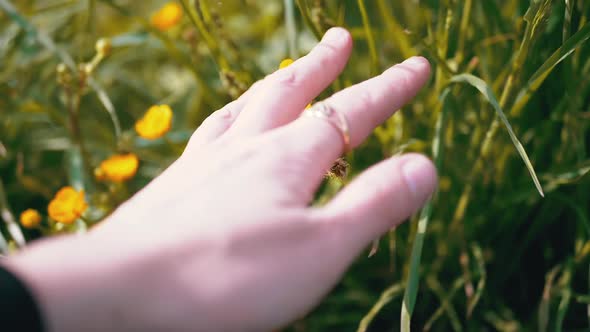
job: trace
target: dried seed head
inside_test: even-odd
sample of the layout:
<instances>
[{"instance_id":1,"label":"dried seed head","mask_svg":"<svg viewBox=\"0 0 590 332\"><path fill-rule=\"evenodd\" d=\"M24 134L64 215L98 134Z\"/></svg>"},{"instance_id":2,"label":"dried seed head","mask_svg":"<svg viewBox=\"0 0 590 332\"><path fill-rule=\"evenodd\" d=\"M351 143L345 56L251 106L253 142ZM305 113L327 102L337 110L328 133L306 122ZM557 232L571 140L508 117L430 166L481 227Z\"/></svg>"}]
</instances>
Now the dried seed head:
<instances>
[{"instance_id":1,"label":"dried seed head","mask_svg":"<svg viewBox=\"0 0 590 332\"><path fill-rule=\"evenodd\" d=\"M56 71L58 74L59 75L63 74L67 72L67 66L63 63L59 63L56 68Z\"/></svg>"},{"instance_id":2,"label":"dried seed head","mask_svg":"<svg viewBox=\"0 0 590 332\"><path fill-rule=\"evenodd\" d=\"M328 170L327 176L330 177L334 177L342 180L343 179L347 176L349 167L349 163L347 162L342 158L338 158L334 163L329 171Z\"/></svg>"},{"instance_id":3,"label":"dried seed head","mask_svg":"<svg viewBox=\"0 0 590 332\"><path fill-rule=\"evenodd\" d=\"M94 69L94 68L93 64L89 63L80 63L78 66L79 73L82 78L86 78L86 77L90 76Z\"/></svg>"},{"instance_id":4,"label":"dried seed head","mask_svg":"<svg viewBox=\"0 0 590 332\"><path fill-rule=\"evenodd\" d=\"M71 78L68 67L63 63L59 63L56 68L57 78L57 82L62 85L64 85L64 86L69 84L71 80Z\"/></svg>"},{"instance_id":5,"label":"dried seed head","mask_svg":"<svg viewBox=\"0 0 590 332\"><path fill-rule=\"evenodd\" d=\"M106 56L110 54L112 47L111 40L108 38L101 38L96 42L95 47L96 52L102 56Z\"/></svg>"}]
</instances>

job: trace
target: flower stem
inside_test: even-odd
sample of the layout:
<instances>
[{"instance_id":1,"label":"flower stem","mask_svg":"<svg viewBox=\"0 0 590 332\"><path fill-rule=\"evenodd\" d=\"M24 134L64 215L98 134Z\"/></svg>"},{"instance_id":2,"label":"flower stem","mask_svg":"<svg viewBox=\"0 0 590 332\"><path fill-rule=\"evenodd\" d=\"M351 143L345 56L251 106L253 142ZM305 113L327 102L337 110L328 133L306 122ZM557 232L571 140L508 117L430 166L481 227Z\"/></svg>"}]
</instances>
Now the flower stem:
<instances>
[{"instance_id":1,"label":"flower stem","mask_svg":"<svg viewBox=\"0 0 590 332\"><path fill-rule=\"evenodd\" d=\"M295 15L294 11L293 0L284 0L285 12L285 18L286 26L288 41L288 51L290 58L295 59L298 57L297 46L297 29L295 19Z\"/></svg>"},{"instance_id":2,"label":"flower stem","mask_svg":"<svg viewBox=\"0 0 590 332\"><path fill-rule=\"evenodd\" d=\"M379 71L379 63L373 34L372 29L367 12L364 0L357 0L358 6L360 10L365 32L366 37L370 53L371 65L371 76L376 75Z\"/></svg>"},{"instance_id":3,"label":"flower stem","mask_svg":"<svg viewBox=\"0 0 590 332\"><path fill-rule=\"evenodd\" d=\"M322 36L322 33L318 27L316 26L311 18L309 11L309 7L307 6L307 2L304 0L295 0L297 5L306 24L311 30L314 35L317 39L317 40L321 40Z\"/></svg>"},{"instance_id":4,"label":"flower stem","mask_svg":"<svg viewBox=\"0 0 590 332\"><path fill-rule=\"evenodd\" d=\"M69 117L70 128L73 144L73 152L75 154L78 149L81 157L81 171L82 178L77 180L77 189L83 189L89 180L92 179L92 171L90 168L90 158L85 146L81 132L80 125L80 104L83 92L86 87L86 77L81 75L77 86L76 87L76 91L72 91L70 86L64 86L66 93L66 106Z\"/></svg>"},{"instance_id":5,"label":"flower stem","mask_svg":"<svg viewBox=\"0 0 590 332\"><path fill-rule=\"evenodd\" d=\"M0 216L4 221L6 225L8 232L19 248L24 247L26 243L24 236L21 230L16 221L16 219L10 209L7 201L4 186L2 181L0 179ZM0 241L7 242L3 237ZM2 247L2 243L0 243L0 247Z\"/></svg>"},{"instance_id":6,"label":"flower stem","mask_svg":"<svg viewBox=\"0 0 590 332\"><path fill-rule=\"evenodd\" d=\"M213 58L219 69L228 71L231 69L227 60L223 55L217 42L206 28L205 24L193 5L187 0L182 0L180 1L192 24L196 27L206 44Z\"/></svg>"}]
</instances>

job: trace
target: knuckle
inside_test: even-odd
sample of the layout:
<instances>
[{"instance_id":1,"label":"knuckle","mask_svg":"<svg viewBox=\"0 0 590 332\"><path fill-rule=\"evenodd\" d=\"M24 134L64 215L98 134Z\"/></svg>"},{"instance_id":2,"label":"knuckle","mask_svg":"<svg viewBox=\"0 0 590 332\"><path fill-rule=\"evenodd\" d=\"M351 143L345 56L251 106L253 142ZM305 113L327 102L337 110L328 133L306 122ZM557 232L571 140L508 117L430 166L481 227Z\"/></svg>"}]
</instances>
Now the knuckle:
<instances>
[{"instance_id":1,"label":"knuckle","mask_svg":"<svg viewBox=\"0 0 590 332\"><path fill-rule=\"evenodd\" d=\"M233 122L235 117L237 101L235 101L214 112L208 116L191 136L187 144L187 149L192 149L200 144L201 140L204 139L212 133L210 132L221 132L226 130Z\"/></svg>"},{"instance_id":2,"label":"knuckle","mask_svg":"<svg viewBox=\"0 0 590 332\"><path fill-rule=\"evenodd\" d=\"M232 114L231 115L231 110L229 109L232 104L230 103L225 107L214 112L207 117L203 122L201 126L205 126L224 121L231 120Z\"/></svg>"},{"instance_id":3,"label":"knuckle","mask_svg":"<svg viewBox=\"0 0 590 332\"><path fill-rule=\"evenodd\" d=\"M340 55L341 51L336 47L328 43L324 42L325 43L320 43L316 46L315 53L319 56L317 56L320 68L325 68L334 65L334 59Z\"/></svg>"},{"instance_id":4,"label":"knuckle","mask_svg":"<svg viewBox=\"0 0 590 332\"><path fill-rule=\"evenodd\" d=\"M294 150L292 145L278 140L268 141L262 149L264 153L272 156L272 158L266 158L265 169L270 174L275 174L280 177L283 188L292 195L309 200L313 198L313 191L307 182L301 180L313 166L314 161L311 155L307 153L299 153Z\"/></svg>"},{"instance_id":5,"label":"knuckle","mask_svg":"<svg viewBox=\"0 0 590 332\"><path fill-rule=\"evenodd\" d=\"M214 112L207 117L202 123L199 127L199 129L205 129L209 127L215 126L219 126L224 125L228 123L232 120L232 114L230 106L232 105L230 103L229 105L221 109ZM195 133L196 134L198 133L198 129Z\"/></svg>"},{"instance_id":6,"label":"knuckle","mask_svg":"<svg viewBox=\"0 0 590 332\"><path fill-rule=\"evenodd\" d=\"M302 87L304 83L305 79L300 71L297 66L292 66L276 72L276 76L274 80L269 80L269 84L273 84L277 83L281 87L292 89L297 89Z\"/></svg>"},{"instance_id":7,"label":"knuckle","mask_svg":"<svg viewBox=\"0 0 590 332\"><path fill-rule=\"evenodd\" d=\"M359 104L362 109L371 109L374 107L375 103L375 98L373 92L368 89L363 87L359 89L357 99Z\"/></svg>"}]
</instances>

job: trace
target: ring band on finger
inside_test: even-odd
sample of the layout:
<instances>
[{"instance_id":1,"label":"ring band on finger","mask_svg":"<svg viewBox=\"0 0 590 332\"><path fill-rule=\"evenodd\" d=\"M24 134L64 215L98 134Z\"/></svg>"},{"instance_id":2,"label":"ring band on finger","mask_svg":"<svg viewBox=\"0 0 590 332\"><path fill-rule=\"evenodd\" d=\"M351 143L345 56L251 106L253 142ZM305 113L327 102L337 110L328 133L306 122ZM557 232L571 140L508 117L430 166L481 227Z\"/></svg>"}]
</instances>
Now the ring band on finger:
<instances>
[{"instance_id":1,"label":"ring band on finger","mask_svg":"<svg viewBox=\"0 0 590 332\"><path fill-rule=\"evenodd\" d=\"M307 109L303 112L301 116L316 118L321 119L327 122L340 132L343 141L344 149L344 153L350 152L351 146L350 129L348 121L344 114L330 107L328 103L324 102L318 102L311 107Z\"/></svg>"}]
</instances>

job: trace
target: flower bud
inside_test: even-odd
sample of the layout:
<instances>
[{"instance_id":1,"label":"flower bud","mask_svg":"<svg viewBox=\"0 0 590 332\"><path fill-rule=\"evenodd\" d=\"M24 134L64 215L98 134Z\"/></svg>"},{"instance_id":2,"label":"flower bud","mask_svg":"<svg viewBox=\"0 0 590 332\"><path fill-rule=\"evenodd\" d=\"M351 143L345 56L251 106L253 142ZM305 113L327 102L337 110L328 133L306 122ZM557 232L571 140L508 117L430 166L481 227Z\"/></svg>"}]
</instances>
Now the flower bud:
<instances>
[{"instance_id":1,"label":"flower bud","mask_svg":"<svg viewBox=\"0 0 590 332\"><path fill-rule=\"evenodd\" d=\"M96 42L95 47L97 53L103 56L105 56L109 55L112 49L111 39L107 38L101 38Z\"/></svg>"}]
</instances>

